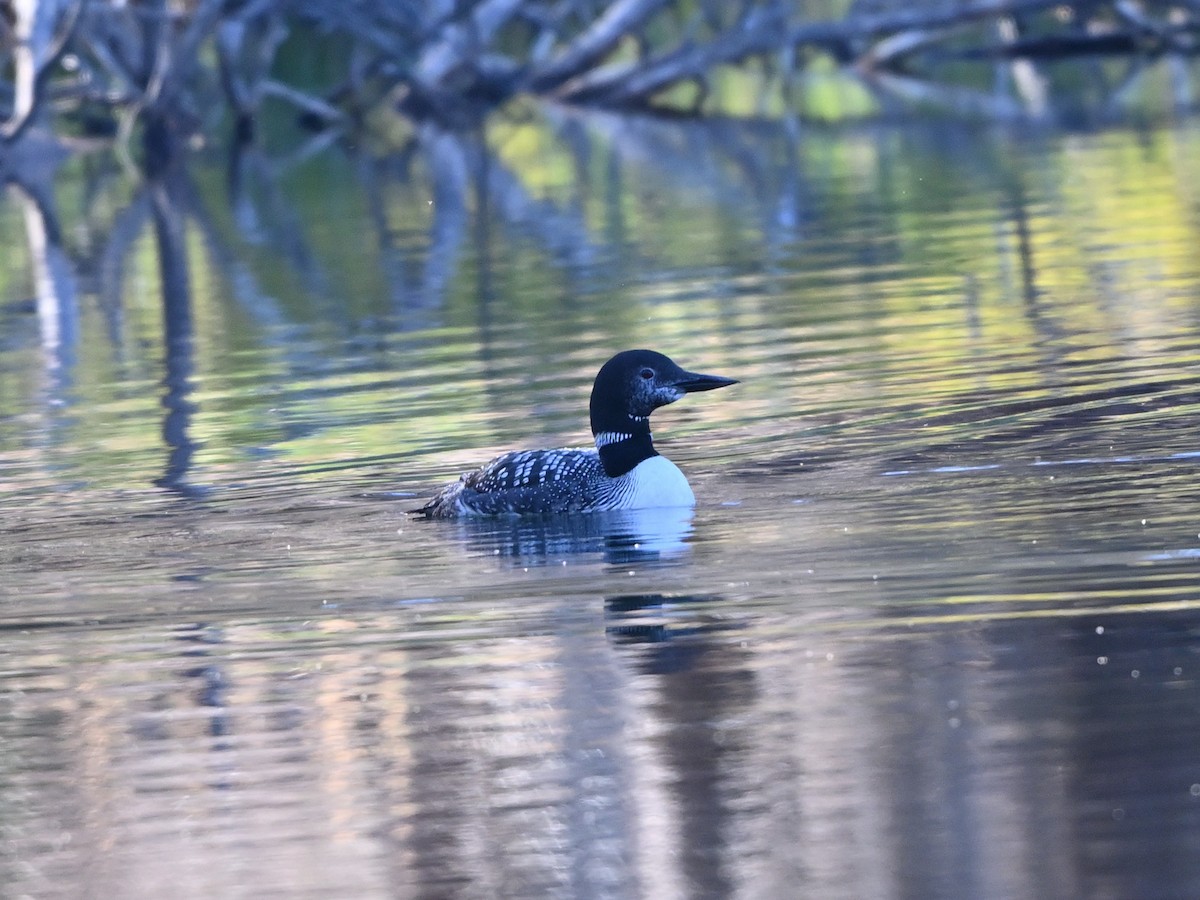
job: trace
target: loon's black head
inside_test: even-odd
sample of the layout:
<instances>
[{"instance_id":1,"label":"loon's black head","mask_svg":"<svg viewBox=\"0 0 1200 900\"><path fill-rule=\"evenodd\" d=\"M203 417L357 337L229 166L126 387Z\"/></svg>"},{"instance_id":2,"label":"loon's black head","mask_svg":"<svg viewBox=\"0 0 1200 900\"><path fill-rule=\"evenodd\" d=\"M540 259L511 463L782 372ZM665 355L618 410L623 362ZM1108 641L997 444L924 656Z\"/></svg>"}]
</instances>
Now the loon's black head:
<instances>
[{"instance_id":1,"label":"loon's black head","mask_svg":"<svg viewBox=\"0 0 1200 900\"><path fill-rule=\"evenodd\" d=\"M591 422L593 434L649 434L648 417L657 408L675 401L690 392L706 391L738 383L735 379L695 373L684 370L663 354L648 350L630 350L619 353L606 362L596 377L590 401Z\"/></svg>"}]
</instances>

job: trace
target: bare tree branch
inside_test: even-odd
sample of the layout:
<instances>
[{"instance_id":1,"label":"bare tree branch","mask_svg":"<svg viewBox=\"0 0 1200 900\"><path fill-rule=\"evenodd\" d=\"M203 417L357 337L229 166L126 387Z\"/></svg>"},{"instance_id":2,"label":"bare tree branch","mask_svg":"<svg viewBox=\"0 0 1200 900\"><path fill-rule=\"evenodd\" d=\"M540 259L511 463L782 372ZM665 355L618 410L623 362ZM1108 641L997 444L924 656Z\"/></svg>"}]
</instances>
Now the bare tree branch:
<instances>
[{"instance_id":1,"label":"bare tree branch","mask_svg":"<svg viewBox=\"0 0 1200 900\"><path fill-rule=\"evenodd\" d=\"M647 20L666 5L669 0L616 0L586 29L582 32L551 62L537 71L530 80L531 89L537 92L544 92L554 88L595 64L611 51L619 41L639 28Z\"/></svg>"},{"instance_id":2,"label":"bare tree branch","mask_svg":"<svg viewBox=\"0 0 1200 900\"><path fill-rule=\"evenodd\" d=\"M448 76L476 53L481 46L486 46L505 23L515 15L523 0L483 0L474 9L467 23L451 23L444 28L440 39L426 48L422 53L414 72L414 81L426 90L439 90Z\"/></svg>"},{"instance_id":3,"label":"bare tree branch","mask_svg":"<svg viewBox=\"0 0 1200 900\"><path fill-rule=\"evenodd\" d=\"M13 50L14 76L13 108L10 118L0 126L0 138L6 141L14 141L28 125L37 109L39 97L39 87L44 73L62 53L79 19L85 0L14 0L10 3L15 19L14 31L17 43ZM62 37L56 42L55 33L63 20L67 20Z\"/></svg>"},{"instance_id":4,"label":"bare tree branch","mask_svg":"<svg viewBox=\"0 0 1200 900\"><path fill-rule=\"evenodd\" d=\"M58 51L67 45L78 66L54 75L55 106L92 114L97 103L107 103L124 136L151 111L176 130L204 128L200 90L218 78L247 135L263 95L293 103L307 124L359 123L380 103L418 121L432 119L449 128L471 128L518 90L586 105L645 106L679 84L698 84L701 105L714 70L758 58L789 73L818 52L867 72L891 72L934 86L937 80L912 70L947 59L1011 60L1009 87L1022 96L1028 111L1047 108L1046 85L1030 67L1032 59L1084 54L1200 54L1200 0L880 0L854 5L844 20L806 21L805 5L786 0L416 0L160 0L9 0L15 40L9 52L14 102L9 123L0 125L0 140L17 135L44 101L38 86ZM300 31L316 42L332 36L350 51L345 79L319 96L288 82L272 70L283 35ZM1180 68L1176 96L1189 94L1186 72ZM629 40L637 42L637 56L615 52ZM65 14L84 21L79 28L63 27ZM215 35L216 66L204 51ZM896 93L923 94L907 83ZM950 106L972 106L956 97Z\"/></svg>"},{"instance_id":5,"label":"bare tree branch","mask_svg":"<svg viewBox=\"0 0 1200 900\"><path fill-rule=\"evenodd\" d=\"M771 52L780 48L787 34L786 11L781 7L773 5L769 8L751 10L739 25L716 41L698 46L684 46L623 72L614 72L608 81L596 78L565 85L560 96L577 101L598 100L604 103L627 105L642 103L673 84L703 77L717 66L736 62L752 55Z\"/></svg>"}]
</instances>

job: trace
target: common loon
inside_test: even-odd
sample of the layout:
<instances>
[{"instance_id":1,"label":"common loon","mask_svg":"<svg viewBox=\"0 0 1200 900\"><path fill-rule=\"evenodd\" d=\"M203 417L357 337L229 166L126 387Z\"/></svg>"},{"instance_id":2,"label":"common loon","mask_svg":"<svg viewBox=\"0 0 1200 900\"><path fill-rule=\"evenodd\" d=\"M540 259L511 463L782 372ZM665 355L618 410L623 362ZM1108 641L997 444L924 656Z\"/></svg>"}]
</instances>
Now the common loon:
<instances>
[{"instance_id":1,"label":"common loon","mask_svg":"<svg viewBox=\"0 0 1200 900\"><path fill-rule=\"evenodd\" d=\"M695 497L681 470L654 450L648 419L653 410L680 399L685 393L707 391L739 383L734 379L685 371L665 355L649 350L631 350L618 353L602 366L595 380L590 401L590 420L596 448L557 449L510 452L500 456L442 489L423 507L413 512L429 517L489 516L511 514L545 514L694 506Z\"/></svg>"}]
</instances>

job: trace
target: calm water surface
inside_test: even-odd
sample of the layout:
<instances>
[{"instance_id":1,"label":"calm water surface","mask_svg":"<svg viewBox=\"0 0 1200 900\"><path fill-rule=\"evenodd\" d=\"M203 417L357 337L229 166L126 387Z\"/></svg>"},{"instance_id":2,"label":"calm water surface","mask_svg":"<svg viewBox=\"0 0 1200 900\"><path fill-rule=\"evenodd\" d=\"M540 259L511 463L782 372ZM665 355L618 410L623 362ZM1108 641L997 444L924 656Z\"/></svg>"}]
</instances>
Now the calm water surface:
<instances>
[{"instance_id":1,"label":"calm water surface","mask_svg":"<svg viewBox=\"0 0 1200 900\"><path fill-rule=\"evenodd\" d=\"M699 897L1194 898L1200 889L1200 192L1200 132L1195 125L1063 135L928 125L892 128L644 121L548 112L468 138L423 131L402 147L324 147L309 155L211 152L161 181L136 184L104 157L77 154L11 183L0 207L6 269L0 287L0 895L16 897ZM656 413L658 447L690 474L698 509L550 522L418 522L404 514L439 483L507 448L585 442L589 381L610 353L644 345L743 383Z\"/></svg>"}]
</instances>

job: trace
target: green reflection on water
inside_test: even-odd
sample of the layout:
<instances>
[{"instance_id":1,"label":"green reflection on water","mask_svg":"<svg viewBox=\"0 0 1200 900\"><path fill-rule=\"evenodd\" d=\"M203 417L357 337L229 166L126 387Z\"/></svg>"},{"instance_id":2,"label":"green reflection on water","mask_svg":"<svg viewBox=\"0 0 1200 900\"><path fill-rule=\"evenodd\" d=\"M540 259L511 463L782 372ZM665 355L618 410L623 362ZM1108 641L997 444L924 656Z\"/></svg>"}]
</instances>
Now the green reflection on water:
<instances>
[{"instance_id":1,"label":"green reflection on water","mask_svg":"<svg viewBox=\"0 0 1200 900\"><path fill-rule=\"evenodd\" d=\"M799 419L826 430L848 411L859 421L836 425L842 435L867 440L880 422L917 418L1019 393L1029 400L1078 389L1064 367L1095 367L1087 387L1194 364L1197 154L1195 129L1034 136L954 125L791 130L781 124L644 120L519 108L477 136L429 134L399 148L332 149L288 168L251 149L228 161L198 159L179 177L192 319L189 434L198 444L189 475L196 481L237 479L281 467L386 459L437 472L517 442L586 441L586 395L597 363L618 347L654 345L701 369L736 370L746 384L738 403L691 404L663 418L671 436L731 428L800 445ZM0 351L0 389L8 407L0 442L18 488L78 479L107 486L147 485L162 470L163 327L159 257L144 190L91 157L77 156L53 178L55 205L78 307L78 337L71 347L37 349L47 336L22 303L33 286L27 218L11 196L0 217L11 261L1 282L6 339Z\"/></svg>"}]
</instances>

